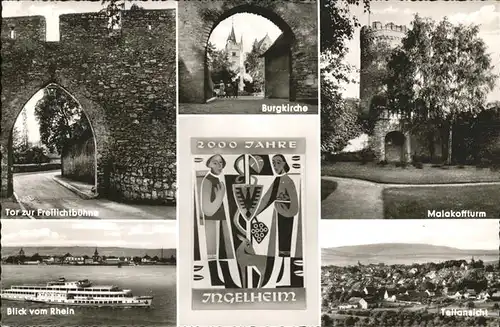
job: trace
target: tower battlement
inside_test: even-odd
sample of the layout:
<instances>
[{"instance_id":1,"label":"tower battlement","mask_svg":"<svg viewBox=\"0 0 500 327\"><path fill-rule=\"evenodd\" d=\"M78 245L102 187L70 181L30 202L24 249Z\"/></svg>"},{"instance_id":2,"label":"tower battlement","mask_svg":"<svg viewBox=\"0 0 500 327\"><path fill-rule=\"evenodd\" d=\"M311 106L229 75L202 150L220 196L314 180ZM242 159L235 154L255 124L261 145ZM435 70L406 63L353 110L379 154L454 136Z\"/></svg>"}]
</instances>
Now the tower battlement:
<instances>
[{"instance_id":1,"label":"tower battlement","mask_svg":"<svg viewBox=\"0 0 500 327\"><path fill-rule=\"evenodd\" d=\"M2 18L2 25L1 34L2 38L19 39L30 39L44 41L46 40L46 20L44 16L23 16L19 17L6 17Z\"/></svg>"},{"instance_id":2,"label":"tower battlement","mask_svg":"<svg viewBox=\"0 0 500 327\"><path fill-rule=\"evenodd\" d=\"M108 37L110 32L108 19L104 13L98 12L92 12L90 13L64 14L59 16L59 26L60 42L79 42L82 40L97 40ZM142 34L159 26L175 28L175 9L148 10L142 9L133 11L127 10L121 12L121 34ZM13 39L28 39L46 41L46 20L44 16L27 16L25 17L7 17L2 19L2 38Z\"/></svg>"},{"instance_id":3,"label":"tower battlement","mask_svg":"<svg viewBox=\"0 0 500 327\"><path fill-rule=\"evenodd\" d=\"M374 21L369 28L373 31L392 31L406 33L408 29L405 25L397 25L391 22L384 24L386 25L383 24L379 21Z\"/></svg>"},{"instance_id":4,"label":"tower battlement","mask_svg":"<svg viewBox=\"0 0 500 327\"><path fill-rule=\"evenodd\" d=\"M361 30L361 46L366 47L370 45L366 43L380 41L384 40L391 43L398 43L405 35L408 29L405 25L397 25L391 22L386 24L385 25L378 21L374 21L370 26L363 26Z\"/></svg>"}]
</instances>

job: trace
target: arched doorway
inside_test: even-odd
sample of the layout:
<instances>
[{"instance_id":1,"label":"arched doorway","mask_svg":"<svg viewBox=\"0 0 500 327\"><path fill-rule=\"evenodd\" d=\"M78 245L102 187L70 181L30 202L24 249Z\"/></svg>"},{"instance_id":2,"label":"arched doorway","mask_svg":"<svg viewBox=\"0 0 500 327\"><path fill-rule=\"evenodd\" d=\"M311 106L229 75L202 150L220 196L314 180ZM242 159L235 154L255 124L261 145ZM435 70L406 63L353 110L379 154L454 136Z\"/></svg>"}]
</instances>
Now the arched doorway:
<instances>
[{"instance_id":1,"label":"arched doorway","mask_svg":"<svg viewBox=\"0 0 500 327\"><path fill-rule=\"evenodd\" d=\"M291 57L291 49L294 39L293 33L288 25L281 19L265 9L247 5L234 8L224 14L214 23L205 45L204 78L205 101L240 99L253 100L266 98L280 98L288 100L290 96L292 55ZM276 24L277 20L281 25Z\"/></svg>"},{"instance_id":2,"label":"arched doorway","mask_svg":"<svg viewBox=\"0 0 500 327\"><path fill-rule=\"evenodd\" d=\"M404 160L404 147L406 139L403 133L397 131L393 131L386 134L384 141L385 153L385 160L388 162L400 162Z\"/></svg>"},{"instance_id":3,"label":"arched doorway","mask_svg":"<svg viewBox=\"0 0 500 327\"><path fill-rule=\"evenodd\" d=\"M98 179L97 144L94 128L82 105L71 93L57 83L49 83L31 96L29 100L17 109L17 115L11 125L8 144L7 195L14 194L18 202L27 209L37 209L36 205L51 203L53 207L57 209L57 202L63 193L73 195L66 187L63 192L64 185L77 188L86 198L98 197Z\"/></svg>"},{"instance_id":4,"label":"arched doorway","mask_svg":"<svg viewBox=\"0 0 500 327\"><path fill-rule=\"evenodd\" d=\"M198 106L194 104L203 104L212 97L210 85L206 85L206 68L205 61L209 37L218 24L236 14L245 13L258 15L270 21L282 31L283 35L282 41L288 46L289 62L274 69L282 71L285 65L288 70L288 101L307 103L316 106L318 98L318 40L310 35L317 35L318 31L316 22L318 17L317 2L296 0L288 1L259 1L234 0L230 1L181 1L178 5L178 34L179 42L178 57L179 109L181 113L199 113L209 110L202 106ZM273 52L267 55L279 57L283 52ZM281 49L283 44L281 42L275 46Z\"/></svg>"}]
</instances>

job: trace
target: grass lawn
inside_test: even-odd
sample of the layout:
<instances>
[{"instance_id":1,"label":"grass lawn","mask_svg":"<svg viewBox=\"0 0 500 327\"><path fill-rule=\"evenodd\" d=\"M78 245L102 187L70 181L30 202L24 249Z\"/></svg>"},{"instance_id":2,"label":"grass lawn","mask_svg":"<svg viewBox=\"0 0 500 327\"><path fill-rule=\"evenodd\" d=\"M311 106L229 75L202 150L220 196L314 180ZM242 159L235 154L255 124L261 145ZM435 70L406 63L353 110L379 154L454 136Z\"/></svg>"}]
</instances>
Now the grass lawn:
<instances>
[{"instance_id":1,"label":"grass lawn","mask_svg":"<svg viewBox=\"0 0 500 327\"><path fill-rule=\"evenodd\" d=\"M325 200L327 197L337 189L338 183L334 181L327 180L321 179L321 201Z\"/></svg>"},{"instance_id":2,"label":"grass lawn","mask_svg":"<svg viewBox=\"0 0 500 327\"><path fill-rule=\"evenodd\" d=\"M500 171L493 171L488 168L478 169L473 166L466 166L462 169L455 166L440 168L433 167L429 164L424 165L423 169L418 169L410 165L405 168L397 167L393 164L389 164L384 167L379 166L375 163L369 163L362 165L357 162L346 162L328 163L326 162L322 164L322 176L329 176L355 178L380 183L409 184L437 184L458 183L485 182L500 181Z\"/></svg>"},{"instance_id":3,"label":"grass lawn","mask_svg":"<svg viewBox=\"0 0 500 327\"><path fill-rule=\"evenodd\" d=\"M500 185L474 186L470 186L413 187L388 188L383 191L384 213L384 218L420 219L427 218L427 210L452 210L456 211L460 210L481 211L486 212L487 218L500 218Z\"/></svg>"}]
</instances>

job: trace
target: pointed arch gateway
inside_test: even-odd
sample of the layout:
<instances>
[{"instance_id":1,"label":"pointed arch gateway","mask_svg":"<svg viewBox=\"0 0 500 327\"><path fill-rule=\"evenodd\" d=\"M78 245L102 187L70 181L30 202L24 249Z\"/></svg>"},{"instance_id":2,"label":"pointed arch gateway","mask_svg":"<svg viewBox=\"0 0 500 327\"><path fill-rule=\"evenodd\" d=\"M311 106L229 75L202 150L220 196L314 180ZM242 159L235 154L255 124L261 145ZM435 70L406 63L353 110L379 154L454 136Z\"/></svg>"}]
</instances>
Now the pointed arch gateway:
<instances>
[{"instance_id":1,"label":"pointed arch gateway","mask_svg":"<svg viewBox=\"0 0 500 327\"><path fill-rule=\"evenodd\" d=\"M95 158L95 178L96 196L107 194L109 187L109 172L107 168L109 159L109 152L110 146L109 142L110 136L109 129L106 123L104 109L89 98L90 94L83 85L65 77L60 77L43 80L34 79L29 81L12 93L2 101L1 141L1 197L5 198L13 196L13 161L12 134L15 123L17 119L27 102L38 92L50 86L55 86L61 89L75 100L80 106L90 124L94 140Z\"/></svg>"},{"instance_id":2,"label":"pointed arch gateway","mask_svg":"<svg viewBox=\"0 0 500 327\"><path fill-rule=\"evenodd\" d=\"M247 13L259 15L269 20L282 30L282 43L279 48L286 44L289 48L289 62L287 63L289 70L288 82L289 100L300 102L309 102L317 100L318 89L317 80L318 61L317 44L317 38L309 37L317 34L317 12L316 3L312 1L291 1L287 2L269 1L253 1L235 0L237 1L189 2L180 2L178 11L179 21L179 103L205 103L211 96L212 88L206 63L206 52L209 38L214 28L222 21L237 13Z\"/></svg>"},{"instance_id":3,"label":"pointed arch gateway","mask_svg":"<svg viewBox=\"0 0 500 327\"><path fill-rule=\"evenodd\" d=\"M251 14L256 15L268 20L281 30L281 33L272 45L261 54L264 72L264 97L275 98L283 98L290 99L290 94L292 76L291 72L292 68L292 62L291 47L295 41L295 37L293 32L289 25L280 17L270 9L249 4L244 4L230 9L223 13L214 21L209 33L203 41L205 46L204 69L204 102L206 102L214 97L216 85L220 82L228 83L236 81L239 92L243 91L244 83L244 79L247 72L245 68L245 60L242 34L239 41L236 36L234 22L234 15L239 14ZM231 30L228 35L225 49L228 54L233 70L239 71L232 81L216 81L212 80L211 73L208 62L208 50L211 36L213 32L221 22L231 18ZM273 54L273 59L269 60L268 54Z\"/></svg>"}]
</instances>

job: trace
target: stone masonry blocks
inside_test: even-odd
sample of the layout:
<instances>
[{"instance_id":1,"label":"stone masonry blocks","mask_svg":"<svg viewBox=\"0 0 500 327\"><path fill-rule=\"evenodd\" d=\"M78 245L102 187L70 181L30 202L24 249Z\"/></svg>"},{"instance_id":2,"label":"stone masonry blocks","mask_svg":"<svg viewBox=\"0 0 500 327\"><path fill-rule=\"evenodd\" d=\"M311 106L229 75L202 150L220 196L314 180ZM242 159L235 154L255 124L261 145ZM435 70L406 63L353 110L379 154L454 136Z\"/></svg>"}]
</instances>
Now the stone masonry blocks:
<instances>
[{"instance_id":1,"label":"stone masonry blocks","mask_svg":"<svg viewBox=\"0 0 500 327\"><path fill-rule=\"evenodd\" d=\"M223 20L237 13L251 13L263 16L281 28L283 32L291 35L294 40L291 47L291 60L290 101L315 101L318 97L318 83L317 20L317 1L261 1L253 0L209 1L203 0L201 1L182 1L178 3L179 35L179 103L203 103L207 100L204 92L207 75L205 64L206 47L211 31Z\"/></svg>"},{"instance_id":2,"label":"stone masonry blocks","mask_svg":"<svg viewBox=\"0 0 500 327\"><path fill-rule=\"evenodd\" d=\"M97 190L100 196L130 202L170 203L175 200L176 106L176 31L175 10L142 10L138 12L123 12L122 29L110 35L104 16L100 13L60 15L60 42L44 42L40 35L45 35L45 22L39 18L30 20L30 25L23 24L27 19L9 18L2 20L2 108L0 144L1 148L1 197L12 196L12 176L9 141L14 123L25 103L38 91L51 83L55 83L65 89L79 101L93 128L96 140L97 170ZM22 27L27 31L19 32L13 41L5 32L11 23Z\"/></svg>"}]
</instances>

